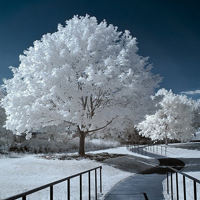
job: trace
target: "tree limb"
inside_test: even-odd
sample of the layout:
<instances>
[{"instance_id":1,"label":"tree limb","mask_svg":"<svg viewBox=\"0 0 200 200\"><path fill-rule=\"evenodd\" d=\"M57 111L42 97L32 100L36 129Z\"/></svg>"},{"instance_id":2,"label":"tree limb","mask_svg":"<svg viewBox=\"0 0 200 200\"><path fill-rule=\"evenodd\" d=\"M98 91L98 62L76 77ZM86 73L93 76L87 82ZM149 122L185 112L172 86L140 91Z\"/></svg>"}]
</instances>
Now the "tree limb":
<instances>
[{"instance_id":1,"label":"tree limb","mask_svg":"<svg viewBox=\"0 0 200 200\"><path fill-rule=\"evenodd\" d=\"M116 117L111 120L112 121L107 122L107 124L105 126L95 129L89 131L88 129L87 133L88 133L97 131L107 127L108 125L112 123L112 122Z\"/></svg>"},{"instance_id":2,"label":"tree limb","mask_svg":"<svg viewBox=\"0 0 200 200\"><path fill-rule=\"evenodd\" d=\"M77 124L69 121L64 120L62 121L68 123L72 125L76 125Z\"/></svg>"}]
</instances>

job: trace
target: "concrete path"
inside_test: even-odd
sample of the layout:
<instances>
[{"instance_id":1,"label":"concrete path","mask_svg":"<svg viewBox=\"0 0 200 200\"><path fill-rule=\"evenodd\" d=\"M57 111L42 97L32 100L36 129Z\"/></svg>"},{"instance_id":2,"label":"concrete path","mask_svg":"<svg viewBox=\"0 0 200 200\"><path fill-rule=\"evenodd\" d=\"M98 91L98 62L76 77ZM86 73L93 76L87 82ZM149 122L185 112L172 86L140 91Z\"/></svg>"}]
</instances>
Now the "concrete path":
<instances>
[{"instance_id":1,"label":"concrete path","mask_svg":"<svg viewBox=\"0 0 200 200\"><path fill-rule=\"evenodd\" d=\"M166 170L164 166L168 165L169 166L184 166L184 164L182 161L175 159L167 158L163 156L157 155L148 152L148 156L158 159L160 162L160 166L156 166L151 168L151 169L146 171L141 174L138 174L126 179L123 181L119 183L114 187L112 188L105 198L105 200L164 200L162 184L162 182L166 177Z\"/></svg>"},{"instance_id":2,"label":"concrete path","mask_svg":"<svg viewBox=\"0 0 200 200\"><path fill-rule=\"evenodd\" d=\"M127 199L136 200L163 200L164 198L162 192L162 181L165 179L166 175L164 174L144 174L146 175L140 174L135 175L135 176L128 178L122 182L121 182L114 187L108 194L105 199L106 200L129 200ZM146 197L145 195L146 192Z\"/></svg>"}]
</instances>

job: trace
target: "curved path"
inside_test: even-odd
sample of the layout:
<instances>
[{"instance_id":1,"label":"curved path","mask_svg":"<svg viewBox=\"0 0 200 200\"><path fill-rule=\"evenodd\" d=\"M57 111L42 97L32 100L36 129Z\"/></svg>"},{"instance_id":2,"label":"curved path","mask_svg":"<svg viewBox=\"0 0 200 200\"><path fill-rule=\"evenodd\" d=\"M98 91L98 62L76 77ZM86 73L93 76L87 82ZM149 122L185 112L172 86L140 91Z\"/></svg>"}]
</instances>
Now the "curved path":
<instances>
[{"instance_id":1,"label":"curved path","mask_svg":"<svg viewBox=\"0 0 200 200\"><path fill-rule=\"evenodd\" d=\"M166 170L165 166L171 166L175 168L182 169L180 168L184 167L184 162L181 161L177 159L169 158L149 153L148 152L148 156L158 159L160 163L159 166L155 166L150 169L147 170L128 178L114 186L107 195L106 194L105 200L163 200L164 198L163 193L162 182L166 177Z\"/></svg>"}]
</instances>

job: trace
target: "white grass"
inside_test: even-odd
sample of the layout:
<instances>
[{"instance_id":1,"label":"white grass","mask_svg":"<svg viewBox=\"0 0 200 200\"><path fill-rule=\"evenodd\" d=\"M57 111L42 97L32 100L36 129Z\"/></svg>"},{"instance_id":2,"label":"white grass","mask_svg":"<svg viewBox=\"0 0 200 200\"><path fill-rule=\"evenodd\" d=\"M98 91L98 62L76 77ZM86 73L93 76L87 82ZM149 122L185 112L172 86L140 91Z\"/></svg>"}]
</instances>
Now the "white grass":
<instances>
[{"instance_id":1,"label":"white grass","mask_svg":"<svg viewBox=\"0 0 200 200\"><path fill-rule=\"evenodd\" d=\"M102 175L103 173L103 194L100 199L103 199L104 195L117 183L122 180L134 174L125 172L112 167L107 165L86 159L80 160L50 160L39 158L34 155L24 155L26 156L15 158L0 158L0 199L12 196L54 181L58 180L77 173L99 166L103 166ZM66 182L56 186L54 190L56 200L61 200L66 199ZM71 183L71 199L75 200L79 199L79 178L75 178ZM39 200L48 199L47 197L49 194L49 189L40 192L29 196L28 199L35 199ZM118 153L122 153L136 155L136 154L130 152L124 147L119 147L121 148L109 149L100 152ZM87 183L87 177L83 175L83 188L87 189L83 191L83 199L87 199L87 190L88 192ZM91 186L94 187L94 182ZM91 178L93 175L91 173ZM94 192L92 195L94 196Z\"/></svg>"},{"instance_id":2,"label":"white grass","mask_svg":"<svg viewBox=\"0 0 200 200\"><path fill-rule=\"evenodd\" d=\"M101 163L85 159L83 160L48 160L36 157L35 155L23 155L22 157L14 158L0 158L0 199L8 197L40 186L47 183L61 179L66 177L101 165L103 166L103 193L99 199L103 199L105 195L115 184L124 179L134 174L122 171L107 165L103 165ZM200 158L200 152L195 150L188 150L179 148L175 148L168 146L168 152L167 156L175 158ZM123 147L94 151L91 153L99 153L104 152L120 154L125 154L138 156L143 157L150 159L149 157L140 155L130 152L124 147ZM66 183L62 183L57 186L55 186L54 191L56 200L61 200L66 199ZM77 178L71 182L71 199L77 200L79 197L79 179ZM28 196L28 200L35 199L39 200L48 199L49 189L45 191ZM193 200L193 183L186 179L187 189L187 199ZM87 199L87 177L83 175L83 188L86 189L83 193L83 199ZM188 172L186 173L200 180L200 172ZM166 180L163 181L164 195L166 200L170 199L166 191ZM179 181L180 189L179 193L180 197L179 199L183 199L183 193L181 190L182 179L183 178L179 177ZM200 186L198 185L196 190L200 191ZM94 182L91 186L94 187ZM92 195L94 198L94 193ZM198 194L198 198L200 198ZM174 198L176 200L175 195ZM99 193L99 187L98 190Z\"/></svg>"}]
</instances>

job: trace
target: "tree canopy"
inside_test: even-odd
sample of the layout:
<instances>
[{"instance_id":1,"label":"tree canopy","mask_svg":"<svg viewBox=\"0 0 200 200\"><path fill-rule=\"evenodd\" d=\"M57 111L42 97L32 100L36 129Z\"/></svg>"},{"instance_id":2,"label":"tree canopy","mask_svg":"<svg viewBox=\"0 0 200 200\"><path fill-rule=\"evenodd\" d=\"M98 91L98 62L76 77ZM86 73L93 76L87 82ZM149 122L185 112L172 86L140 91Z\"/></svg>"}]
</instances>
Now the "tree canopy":
<instances>
[{"instance_id":1,"label":"tree canopy","mask_svg":"<svg viewBox=\"0 0 200 200\"><path fill-rule=\"evenodd\" d=\"M0 151L2 147L2 149L8 149L13 142L13 135L12 131L8 130L7 130L3 127L5 123L6 119L6 116L5 111L0 105ZM1 87L0 89L0 100L5 97L5 89L4 91Z\"/></svg>"},{"instance_id":2,"label":"tree canopy","mask_svg":"<svg viewBox=\"0 0 200 200\"><path fill-rule=\"evenodd\" d=\"M42 127L56 125L67 122L76 126L79 132L90 133L113 124L121 130L123 127L122 119L130 118L134 123L139 122L145 114L150 104L150 98L161 79L158 75L154 75L151 71L152 66L147 63L148 59L139 55L136 39L130 35L130 31L120 32L112 25L107 25L105 20L98 24L97 19L87 15L84 17L75 16L70 20L66 21L66 26L58 25L58 31L54 33L44 35L41 40L35 41L32 47L28 48L20 58L20 64L18 68L12 68L14 78L3 81L8 95L2 100L2 105L5 109L7 115L6 128L12 130L16 135L26 131L38 130Z\"/></svg>"},{"instance_id":3,"label":"tree canopy","mask_svg":"<svg viewBox=\"0 0 200 200\"><path fill-rule=\"evenodd\" d=\"M139 123L136 127L139 129L142 136L149 137L153 140L174 139L176 139L183 142L189 140L196 131L194 124L197 116L195 116L196 110L199 106L199 103L187 98L187 96L183 95L179 95L173 94L172 90L168 91L164 89L162 89L157 92L153 98L159 97L161 96L162 98L158 104L158 110L152 115L147 115L145 120Z\"/></svg>"}]
</instances>

